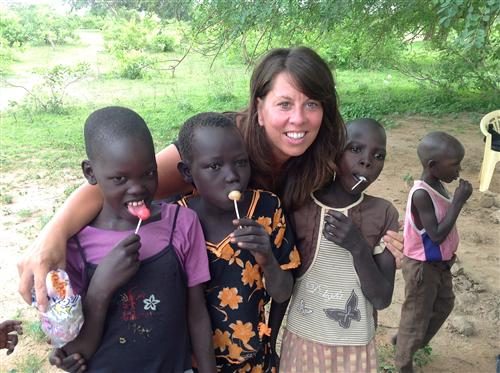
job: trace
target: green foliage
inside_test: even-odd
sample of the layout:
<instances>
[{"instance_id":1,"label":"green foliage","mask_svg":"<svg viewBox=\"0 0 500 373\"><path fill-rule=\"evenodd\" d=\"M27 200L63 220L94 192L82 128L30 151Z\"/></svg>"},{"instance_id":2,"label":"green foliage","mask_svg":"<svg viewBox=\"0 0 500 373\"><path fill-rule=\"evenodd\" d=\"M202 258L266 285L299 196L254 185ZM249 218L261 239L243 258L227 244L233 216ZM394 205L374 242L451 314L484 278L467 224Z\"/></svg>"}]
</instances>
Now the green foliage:
<instances>
[{"instance_id":1,"label":"green foliage","mask_svg":"<svg viewBox=\"0 0 500 373\"><path fill-rule=\"evenodd\" d=\"M251 64L255 62L256 58L270 48L279 46L312 45L333 66L339 68L370 68L391 67L422 83L430 83L448 91L457 87L500 93L500 29L498 21L500 2L493 0L426 0L404 1L383 0L374 2L364 0L344 1L329 1L325 0L290 2L285 0L265 1L204 0L193 7L192 37L206 55L216 56L232 49L239 49L245 62ZM432 68L412 56L412 49L414 42L422 39L429 42L427 48L436 53ZM408 50L410 54L404 58Z\"/></svg>"},{"instance_id":2,"label":"green foliage","mask_svg":"<svg viewBox=\"0 0 500 373\"><path fill-rule=\"evenodd\" d=\"M163 26L158 20L150 17L142 17L137 14L127 12L125 17L108 20L105 29L104 35L106 43L106 47L116 59L118 63L118 76L128 79L142 79L146 74L148 69L154 69L158 59L147 54L147 51L159 53L172 52L175 47L175 41L173 37L164 33Z\"/></svg>"},{"instance_id":3,"label":"green foliage","mask_svg":"<svg viewBox=\"0 0 500 373\"><path fill-rule=\"evenodd\" d=\"M38 71L41 77L41 83L34 86L31 90L25 89L28 93L28 98L19 106L30 111L44 111L54 113L59 113L64 110L66 93L68 86L87 76L91 66L87 63L80 63L74 66L59 65L46 69L41 69Z\"/></svg>"},{"instance_id":4,"label":"green foliage","mask_svg":"<svg viewBox=\"0 0 500 373\"><path fill-rule=\"evenodd\" d=\"M413 356L413 361L415 365L419 367L423 367L429 364L432 360L432 349L433 348L428 345L427 345L422 348L416 351Z\"/></svg>"},{"instance_id":5,"label":"green foliage","mask_svg":"<svg viewBox=\"0 0 500 373\"><path fill-rule=\"evenodd\" d=\"M74 32L78 24L75 16L64 16L60 15L51 8L47 6L23 5L13 5L0 17L0 35L8 42L10 47L19 46L29 43L32 45L41 45L48 44L53 46L63 44L77 39Z\"/></svg>"}]
</instances>

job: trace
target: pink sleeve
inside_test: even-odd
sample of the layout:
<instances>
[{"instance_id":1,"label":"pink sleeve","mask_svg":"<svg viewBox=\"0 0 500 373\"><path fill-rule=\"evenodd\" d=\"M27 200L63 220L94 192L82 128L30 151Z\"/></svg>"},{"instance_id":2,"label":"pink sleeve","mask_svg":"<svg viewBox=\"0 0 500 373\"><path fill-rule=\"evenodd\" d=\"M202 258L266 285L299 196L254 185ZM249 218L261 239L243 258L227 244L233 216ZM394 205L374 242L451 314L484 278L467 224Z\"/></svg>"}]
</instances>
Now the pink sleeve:
<instances>
[{"instance_id":1,"label":"pink sleeve","mask_svg":"<svg viewBox=\"0 0 500 373\"><path fill-rule=\"evenodd\" d=\"M177 224L182 235L180 244L178 246L177 250L180 250L180 254L187 277L188 287L193 287L202 283L209 281L210 277L206 244L201 225L195 212L184 207L180 207Z\"/></svg>"}]
</instances>

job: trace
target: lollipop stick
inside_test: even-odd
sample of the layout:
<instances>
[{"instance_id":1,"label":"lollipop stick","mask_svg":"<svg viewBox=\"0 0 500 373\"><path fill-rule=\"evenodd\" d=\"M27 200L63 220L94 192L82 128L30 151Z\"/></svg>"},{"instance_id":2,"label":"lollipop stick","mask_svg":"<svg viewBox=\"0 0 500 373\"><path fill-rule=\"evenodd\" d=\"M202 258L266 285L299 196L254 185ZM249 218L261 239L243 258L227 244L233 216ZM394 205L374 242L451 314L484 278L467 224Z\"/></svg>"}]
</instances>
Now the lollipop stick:
<instances>
[{"instance_id":1,"label":"lollipop stick","mask_svg":"<svg viewBox=\"0 0 500 373\"><path fill-rule=\"evenodd\" d=\"M137 234L141 224L142 220L143 219L139 219L137 226L135 230L135 234Z\"/></svg>"},{"instance_id":2,"label":"lollipop stick","mask_svg":"<svg viewBox=\"0 0 500 373\"><path fill-rule=\"evenodd\" d=\"M238 220L240 219L239 210L238 211L237 201L235 200L233 200L236 214Z\"/></svg>"},{"instance_id":3,"label":"lollipop stick","mask_svg":"<svg viewBox=\"0 0 500 373\"><path fill-rule=\"evenodd\" d=\"M353 190L361 183L366 181L366 178L362 176L360 176L359 179L359 181L350 189Z\"/></svg>"}]
</instances>

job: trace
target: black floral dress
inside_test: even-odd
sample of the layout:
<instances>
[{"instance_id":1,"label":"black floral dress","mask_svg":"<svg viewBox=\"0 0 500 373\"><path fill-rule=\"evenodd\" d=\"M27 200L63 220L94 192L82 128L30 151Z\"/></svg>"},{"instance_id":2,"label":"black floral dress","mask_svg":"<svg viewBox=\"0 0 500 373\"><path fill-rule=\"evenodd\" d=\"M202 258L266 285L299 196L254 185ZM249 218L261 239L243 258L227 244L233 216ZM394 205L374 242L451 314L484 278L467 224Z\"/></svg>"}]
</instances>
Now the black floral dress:
<instances>
[{"instance_id":1,"label":"black floral dress","mask_svg":"<svg viewBox=\"0 0 500 373\"><path fill-rule=\"evenodd\" d=\"M266 291L262 270L249 250L242 250L230 242L229 236L216 244L207 241L207 248L211 278L207 285L206 293L208 310L210 314L213 333L213 340L218 369L219 372L269 372L276 371L270 352L270 330L267 325L264 309L265 304L269 302L270 298ZM270 235L272 250L282 269L287 270L297 268L300 263L299 254L294 244L293 234L286 220L279 198L274 194L260 190L253 190L252 200L245 216L259 222ZM178 202L186 207L189 196Z\"/></svg>"}]
</instances>

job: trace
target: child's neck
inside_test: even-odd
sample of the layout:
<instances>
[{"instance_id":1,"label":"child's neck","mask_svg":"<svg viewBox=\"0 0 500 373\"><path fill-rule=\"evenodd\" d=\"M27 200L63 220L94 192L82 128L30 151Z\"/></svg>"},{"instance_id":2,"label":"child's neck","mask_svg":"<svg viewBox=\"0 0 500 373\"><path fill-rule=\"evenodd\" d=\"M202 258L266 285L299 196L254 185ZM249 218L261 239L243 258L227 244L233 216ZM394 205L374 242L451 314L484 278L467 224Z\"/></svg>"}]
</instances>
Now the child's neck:
<instances>
[{"instance_id":1,"label":"child's neck","mask_svg":"<svg viewBox=\"0 0 500 373\"><path fill-rule=\"evenodd\" d=\"M433 176L425 170L424 170L421 175L421 179L425 182L435 190L439 192L442 195L447 198L449 198L449 195L441 181L437 178Z\"/></svg>"},{"instance_id":2,"label":"child's neck","mask_svg":"<svg viewBox=\"0 0 500 373\"><path fill-rule=\"evenodd\" d=\"M360 199L361 193L351 194L350 191L346 191L340 183L335 181L333 181L314 193L316 198L322 203L328 206L335 208L344 208L350 205Z\"/></svg>"}]
</instances>

